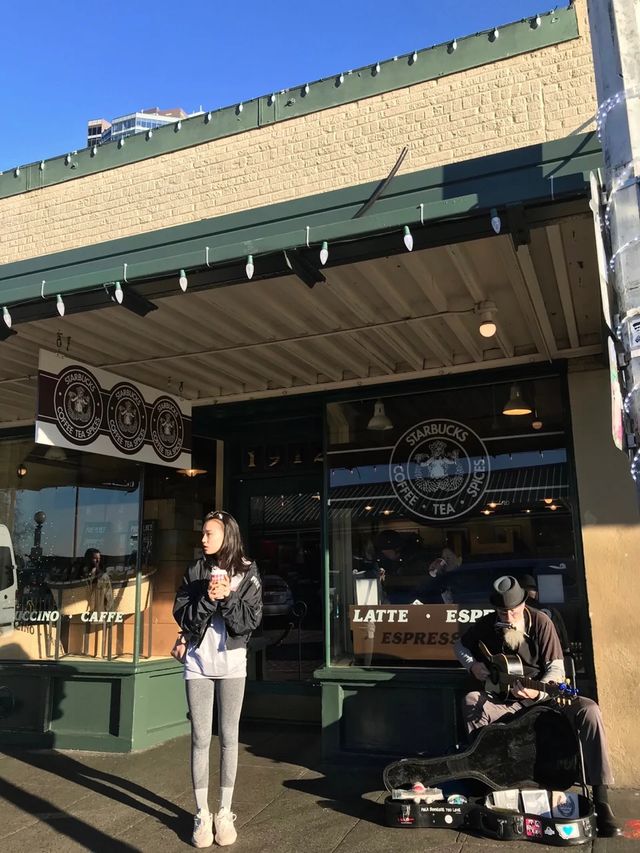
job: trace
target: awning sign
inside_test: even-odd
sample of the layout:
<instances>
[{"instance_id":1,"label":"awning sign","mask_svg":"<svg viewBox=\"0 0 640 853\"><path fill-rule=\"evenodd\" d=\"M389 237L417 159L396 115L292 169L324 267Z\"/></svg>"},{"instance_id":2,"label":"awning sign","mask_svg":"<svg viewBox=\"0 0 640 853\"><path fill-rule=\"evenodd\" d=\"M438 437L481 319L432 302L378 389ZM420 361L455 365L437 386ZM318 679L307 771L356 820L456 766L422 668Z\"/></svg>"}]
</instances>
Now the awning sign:
<instances>
[{"instance_id":1,"label":"awning sign","mask_svg":"<svg viewBox=\"0 0 640 853\"><path fill-rule=\"evenodd\" d=\"M93 453L180 468L191 468L191 407L189 403L145 385L127 380L102 369L92 367L56 354L41 350L39 355L38 398L35 441L39 443L73 449L82 449Z\"/></svg>"}]
</instances>

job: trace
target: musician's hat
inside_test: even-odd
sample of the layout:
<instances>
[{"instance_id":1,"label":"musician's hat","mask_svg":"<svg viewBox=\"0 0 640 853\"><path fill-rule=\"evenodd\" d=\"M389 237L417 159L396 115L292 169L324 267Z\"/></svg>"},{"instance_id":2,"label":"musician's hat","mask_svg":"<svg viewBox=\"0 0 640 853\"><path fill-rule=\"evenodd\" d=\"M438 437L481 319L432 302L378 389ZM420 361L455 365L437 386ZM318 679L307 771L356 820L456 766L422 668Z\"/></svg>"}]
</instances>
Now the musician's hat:
<instances>
[{"instance_id":1,"label":"musician's hat","mask_svg":"<svg viewBox=\"0 0 640 853\"><path fill-rule=\"evenodd\" d=\"M512 609L522 604L528 594L522 588L516 578L512 576L501 576L494 582L490 600L493 605L498 608L507 610Z\"/></svg>"}]
</instances>

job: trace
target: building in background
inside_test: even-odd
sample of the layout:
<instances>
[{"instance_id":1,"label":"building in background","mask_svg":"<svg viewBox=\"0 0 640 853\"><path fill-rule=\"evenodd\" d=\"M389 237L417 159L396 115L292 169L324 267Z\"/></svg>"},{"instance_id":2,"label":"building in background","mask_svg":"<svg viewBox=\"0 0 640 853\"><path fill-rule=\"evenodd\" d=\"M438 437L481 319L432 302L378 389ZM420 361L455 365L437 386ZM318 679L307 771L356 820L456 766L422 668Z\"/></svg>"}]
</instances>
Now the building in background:
<instances>
[{"instance_id":1,"label":"building in background","mask_svg":"<svg viewBox=\"0 0 640 853\"><path fill-rule=\"evenodd\" d=\"M181 108L175 108L167 110L162 110L157 107L145 109L114 118L111 122L104 119L97 119L89 120L87 127L87 147L111 141L117 141L123 138L181 120L189 115Z\"/></svg>"},{"instance_id":2,"label":"building in background","mask_svg":"<svg viewBox=\"0 0 640 853\"><path fill-rule=\"evenodd\" d=\"M101 143L103 136L111 127L111 123L105 119L91 119L87 124L87 148Z\"/></svg>"}]
</instances>

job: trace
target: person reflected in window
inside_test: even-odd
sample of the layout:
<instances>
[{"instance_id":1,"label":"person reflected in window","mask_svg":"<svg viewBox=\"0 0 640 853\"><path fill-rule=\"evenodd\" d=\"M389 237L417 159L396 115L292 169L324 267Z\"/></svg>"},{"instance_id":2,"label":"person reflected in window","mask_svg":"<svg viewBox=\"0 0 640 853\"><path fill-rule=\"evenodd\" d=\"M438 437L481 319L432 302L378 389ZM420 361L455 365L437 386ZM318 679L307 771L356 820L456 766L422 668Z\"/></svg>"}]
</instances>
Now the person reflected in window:
<instances>
[{"instance_id":1,"label":"person reflected in window","mask_svg":"<svg viewBox=\"0 0 640 853\"><path fill-rule=\"evenodd\" d=\"M426 577L419 586L417 592L417 599L423 604L451 604L454 600L451 584L450 572L459 567L462 560L449 548L445 547L442 552L428 563Z\"/></svg>"},{"instance_id":2,"label":"person reflected in window","mask_svg":"<svg viewBox=\"0 0 640 853\"><path fill-rule=\"evenodd\" d=\"M551 619L558 634L564 654L570 653L570 643L566 626L563 617L557 609L549 607L542 606L539 600L539 595L537 581L532 575L526 574L520 580L520 585L527 593L527 605L540 610L544 613Z\"/></svg>"},{"instance_id":3,"label":"person reflected in window","mask_svg":"<svg viewBox=\"0 0 640 853\"><path fill-rule=\"evenodd\" d=\"M389 529L380 531L374 542L378 565L383 571L381 577L383 581L387 579L401 574L403 566L402 548L403 542L402 535L396 530Z\"/></svg>"},{"instance_id":4,"label":"person reflected in window","mask_svg":"<svg viewBox=\"0 0 640 853\"><path fill-rule=\"evenodd\" d=\"M104 571L101 552L95 548L88 548L85 552L84 557L72 569L70 580L96 580Z\"/></svg>"}]
</instances>

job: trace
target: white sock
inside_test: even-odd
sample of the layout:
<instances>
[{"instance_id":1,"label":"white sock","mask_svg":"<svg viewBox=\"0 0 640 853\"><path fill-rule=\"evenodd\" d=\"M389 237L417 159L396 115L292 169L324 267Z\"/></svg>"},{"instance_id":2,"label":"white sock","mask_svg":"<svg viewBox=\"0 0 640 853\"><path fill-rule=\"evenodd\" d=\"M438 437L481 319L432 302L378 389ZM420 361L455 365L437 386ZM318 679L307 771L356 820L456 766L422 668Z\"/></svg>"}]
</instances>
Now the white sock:
<instances>
[{"instance_id":1,"label":"white sock","mask_svg":"<svg viewBox=\"0 0 640 853\"><path fill-rule=\"evenodd\" d=\"M220 809L226 809L230 811L231 807L232 800L234 788L232 787L220 787Z\"/></svg>"},{"instance_id":2,"label":"white sock","mask_svg":"<svg viewBox=\"0 0 640 853\"><path fill-rule=\"evenodd\" d=\"M195 794L196 806L197 811L205 813L208 813L208 789L207 787L199 789L195 789L194 794Z\"/></svg>"}]
</instances>

